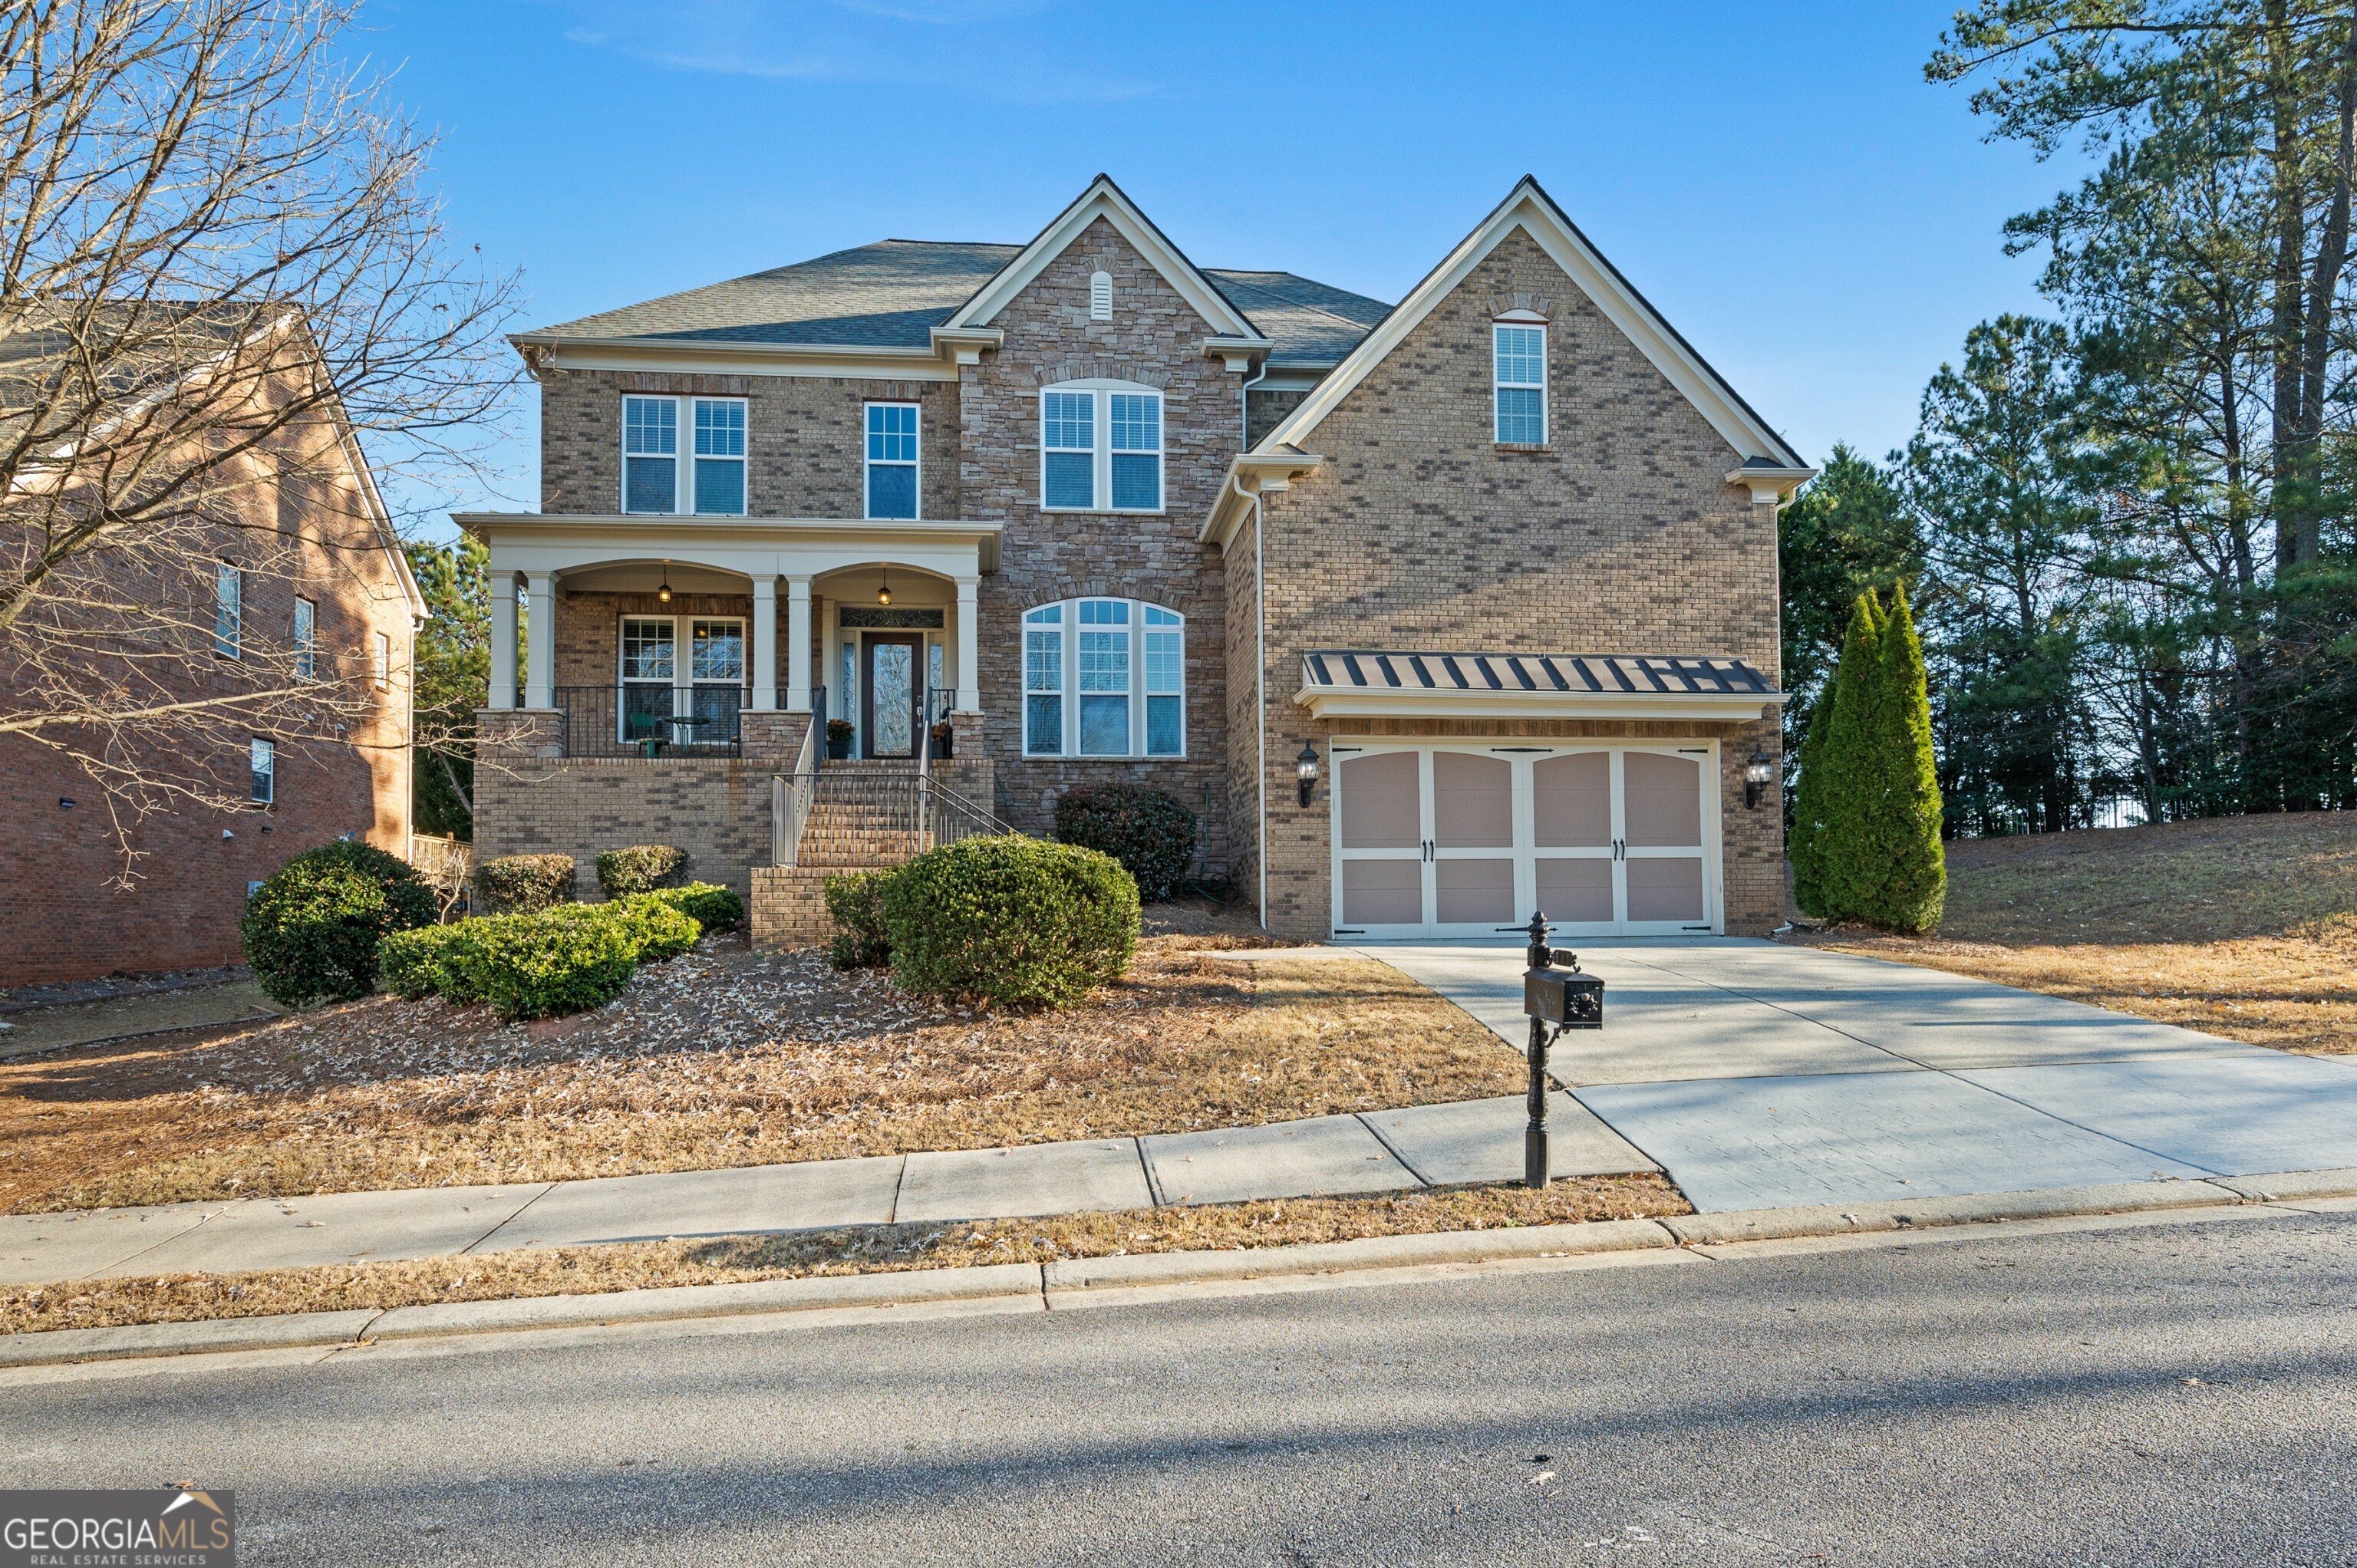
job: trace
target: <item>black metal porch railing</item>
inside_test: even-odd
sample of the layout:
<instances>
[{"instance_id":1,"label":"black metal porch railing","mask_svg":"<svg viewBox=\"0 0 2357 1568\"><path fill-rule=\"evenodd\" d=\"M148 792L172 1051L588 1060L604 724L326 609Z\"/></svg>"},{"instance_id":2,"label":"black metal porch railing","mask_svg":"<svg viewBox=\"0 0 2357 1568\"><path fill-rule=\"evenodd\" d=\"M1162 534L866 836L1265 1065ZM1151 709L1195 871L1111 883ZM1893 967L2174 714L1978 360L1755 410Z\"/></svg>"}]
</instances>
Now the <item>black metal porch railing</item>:
<instances>
[{"instance_id":1,"label":"black metal porch railing","mask_svg":"<svg viewBox=\"0 0 2357 1568\"><path fill-rule=\"evenodd\" d=\"M559 686L553 690L553 704L562 716L563 754L569 757L629 757L652 760L741 756L741 714L750 704L750 690L735 686L700 685L683 690L668 686L623 684L617 686Z\"/></svg>"},{"instance_id":2,"label":"black metal porch railing","mask_svg":"<svg viewBox=\"0 0 2357 1568\"><path fill-rule=\"evenodd\" d=\"M777 778L773 796L773 843L775 863L783 865L852 867L897 865L931 848L976 835L1007 833L1011 829L987 811L923 773L810 769Z\"/></svg>"}]
</instances>

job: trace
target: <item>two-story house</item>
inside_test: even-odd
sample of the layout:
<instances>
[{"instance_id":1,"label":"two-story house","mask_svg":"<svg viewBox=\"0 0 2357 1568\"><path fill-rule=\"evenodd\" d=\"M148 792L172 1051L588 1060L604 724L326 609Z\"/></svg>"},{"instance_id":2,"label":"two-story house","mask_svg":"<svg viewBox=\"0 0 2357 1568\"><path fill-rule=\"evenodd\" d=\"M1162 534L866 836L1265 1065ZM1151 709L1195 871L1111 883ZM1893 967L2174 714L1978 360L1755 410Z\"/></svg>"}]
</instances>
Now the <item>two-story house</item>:
<instances>
[{"instance_id":1,"label":"two-story house","mask_svg":"<svg viewBox=\"0 0 2357 1568\"><path fill-rule=\"evenodd\" d=\"M1199 268L1102 176L1027 245L886 241L516 337L543 393L543 510L457 518L489 545L495 585L494 674L476 808L479 854L682 843L705 875L750 886L770 936L807 929L779 904L816 861L798 778L869 779L878 801L913 770L1024 831L1047 832L1062 790L1117 779L1165 788L1200 815L1204 873L1227 878L1275 931L1318 938L1488 933L1540 906L1570 932L1765 931L1781 918L1775 510L1811 471L1527 178L1396 306L1284 273ZM827 720L852 732L823 762Z\"/></svg>"}]
</instances>

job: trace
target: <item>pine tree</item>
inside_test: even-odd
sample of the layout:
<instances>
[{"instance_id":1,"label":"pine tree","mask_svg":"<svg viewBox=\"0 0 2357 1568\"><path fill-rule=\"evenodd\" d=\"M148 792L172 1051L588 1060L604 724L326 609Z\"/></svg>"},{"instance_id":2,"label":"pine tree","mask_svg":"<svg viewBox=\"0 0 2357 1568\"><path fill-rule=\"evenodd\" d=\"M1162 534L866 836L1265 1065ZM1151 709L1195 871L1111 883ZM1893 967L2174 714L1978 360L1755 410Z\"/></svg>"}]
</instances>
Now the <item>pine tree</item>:
<instances>
[{"instance_id":1,"label":"pine tree","mask_svg":"<svg viewBox=\"0 0 2357 1568\"><path fill-rule=\"evenodd\" d=\"M1943 914L1946 882L1942 833L1943 805L1938 785L1921 648L1903 586L1896 587L1881 628L1876 669L1878 693L1871 765L1875 774L1867 838L1880 862L1877 886L1865 918L1889 930L1912 933L1938 926Z\"/></svg>"}]
</instances>

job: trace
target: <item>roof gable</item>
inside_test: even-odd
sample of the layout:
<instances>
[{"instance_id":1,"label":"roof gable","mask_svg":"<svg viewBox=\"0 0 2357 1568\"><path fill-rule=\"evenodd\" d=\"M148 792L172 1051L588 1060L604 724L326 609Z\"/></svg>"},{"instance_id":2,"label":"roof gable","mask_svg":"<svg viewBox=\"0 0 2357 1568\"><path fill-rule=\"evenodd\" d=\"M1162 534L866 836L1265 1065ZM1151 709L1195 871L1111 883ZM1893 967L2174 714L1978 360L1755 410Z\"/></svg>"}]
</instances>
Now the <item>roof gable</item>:
<instances>
[{"instance_id":1,"label":"roof gable","mask_svg":"<svg viewBox=\"0 0 2357 1568\"><path fill-rule=\"evenodd\" d=\"M1097 219L1103 219L1148 262L1216 332L1258 342L1265 336L1201 269L1198 268L1149 220L1106 175L1099 174L1082 194L991 278L942 325L949 329L985 328Z\"/></svg>"},{"instance_id":2,"label":"roof gable","mask_svg":"<svg viewBox=\"0 0 2357 1568\"><path fill-rule=\"evenodd\" d=\"M1307 437L1477 266L1515 231L1523 231L1744 459L1763 459L1794 469L1803 461L1586 238L1531 176L1524 176L1506 199L1366 336L1292 413L1254 447L1254 454L1272 454L1289 446L1307 450Z\"/></svg>"}]
</instances>

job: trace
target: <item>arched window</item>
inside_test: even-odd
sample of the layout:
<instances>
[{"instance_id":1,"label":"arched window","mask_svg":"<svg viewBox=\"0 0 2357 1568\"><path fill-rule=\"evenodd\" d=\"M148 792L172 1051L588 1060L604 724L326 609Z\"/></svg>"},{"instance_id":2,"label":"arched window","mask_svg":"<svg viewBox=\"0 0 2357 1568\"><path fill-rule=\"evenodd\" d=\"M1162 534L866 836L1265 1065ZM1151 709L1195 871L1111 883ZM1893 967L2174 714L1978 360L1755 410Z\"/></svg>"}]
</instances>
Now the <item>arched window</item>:
<instances>
[{"instance_id":1,"label":"arched window","mask_svg":"<svg viewBox=\"0 0 2357 1568\"><path fill-rule=\"evenodd\" d=\"M1048 510L1158 512L1163 505L1163 398L1155 388L1121 381L1092 379L1060 383L1041 390L1041 506Z\"/></svg>"},{"instance_id":2,"label":"arched window","mask_svg":"<svg viewBox=\"0 0 2357 1568\"><path fill-rule=\"evenodd\" d=\"M1185 755L1184 617L1160 607L1124 598L1080 598L1038 607L1023 617L1024 751L1035 757L1173 757Z\"/></svg>"}]
</instances>

